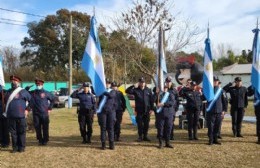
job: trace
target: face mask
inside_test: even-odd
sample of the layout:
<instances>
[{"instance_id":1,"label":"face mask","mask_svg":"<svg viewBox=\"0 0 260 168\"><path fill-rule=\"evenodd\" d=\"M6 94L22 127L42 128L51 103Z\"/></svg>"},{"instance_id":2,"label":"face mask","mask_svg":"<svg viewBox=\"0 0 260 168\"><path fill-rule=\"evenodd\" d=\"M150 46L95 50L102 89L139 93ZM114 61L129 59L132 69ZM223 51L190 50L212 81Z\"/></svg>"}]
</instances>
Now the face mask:
<instances>
[{"instance_id":1,"label":"face mask","mask_svg":"<svg viewBox=\"0 0 260 168\"><path fill-rule=\"evenodd\" d=\"M40 90L44 87L40 85L41 86L36 86L37 90Z\"/></svg>"},{"instance_id":2,"label":"face mask","mask_svg":"<svg viewBox=\"0 0 260 168\"><path fill-rule=\"evenodd\" d=\"M14 88L16 88L20 86L19 84L11 83L11 87Z\"/></svg>"}]
</instances>

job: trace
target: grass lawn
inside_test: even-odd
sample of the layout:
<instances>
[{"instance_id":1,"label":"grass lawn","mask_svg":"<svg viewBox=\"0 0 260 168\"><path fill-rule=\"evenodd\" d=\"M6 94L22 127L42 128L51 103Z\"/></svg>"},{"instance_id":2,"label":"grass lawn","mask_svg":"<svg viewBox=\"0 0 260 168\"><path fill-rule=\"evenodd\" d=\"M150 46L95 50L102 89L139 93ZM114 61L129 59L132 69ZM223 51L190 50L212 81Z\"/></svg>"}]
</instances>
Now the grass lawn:
<instances>
[{"instance_id":1,"label":"grass lawn","mask_svg":"<svg viewBox=\"0 0 260 168\"><path fill-rule=\"evenodd\" d=\"M92 144L81 144L82 139L79 134L76 111L76 108L68 109L54 109L51 115L50 132L50 143L46 146L39 146L35 138L35 133L27 133L27 145L25 153L10 153L11 147L7 149L1 149L0 154L0 168L9 167L54 167L58 168L65 167L151 167L180 167L184 168L189 167L259 167L260 163L260 145L256 145L256 135L255 124L243 123L243 127L242 132L245 138L236 138L232 137L231 124L230 119L225 119L223 123L222 132L223 139L221 141L223 145L217 146L218 145L208 146L207 129L199 129L199 141L187 141L187 130L176 129L175 134L176 140L172 141L174 149L163 148L161 150L157 148L158 145L156 137L156 131L154 125L154 117L152 117L149 133L152 142L136 142L137 136L137 128L131 124L128 114L125 113L122 125L122 141L117 143L114 152L108 149L104 151L99 149L101 145L99 140L100 130L97 121L97 117L95 116L93 137ZM178 123L178 118L175 122L176 126Z\"/></svg>"}]
</instances>

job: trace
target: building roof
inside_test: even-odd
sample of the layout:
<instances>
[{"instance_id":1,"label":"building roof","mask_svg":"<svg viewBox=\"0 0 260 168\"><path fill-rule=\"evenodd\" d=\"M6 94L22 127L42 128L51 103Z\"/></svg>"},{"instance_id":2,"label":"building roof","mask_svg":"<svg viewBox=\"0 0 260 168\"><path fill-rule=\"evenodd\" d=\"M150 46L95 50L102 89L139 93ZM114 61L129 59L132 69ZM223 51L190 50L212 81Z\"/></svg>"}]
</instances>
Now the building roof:
<instances>
[{"instance_id":1,"label":"building roof","mask_svg":"<svg viewBox=\"0 0 260 168\"><path fill-rule=\"evenodd\" d=\"M235 63L235 64L225 67L220 71L223 75L226 75L231 74L229 75L236 74L251 74L252 66L252 64L241 64Z\"/></svg>"}]
</instances>

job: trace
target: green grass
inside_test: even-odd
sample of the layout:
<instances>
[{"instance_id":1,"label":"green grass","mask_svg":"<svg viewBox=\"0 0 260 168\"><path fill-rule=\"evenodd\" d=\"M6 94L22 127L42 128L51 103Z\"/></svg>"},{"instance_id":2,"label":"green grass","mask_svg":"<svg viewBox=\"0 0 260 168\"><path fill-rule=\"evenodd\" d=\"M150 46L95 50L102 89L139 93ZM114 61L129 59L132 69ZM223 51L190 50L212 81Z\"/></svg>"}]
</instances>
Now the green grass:
<instances>
[{"instance_id":1,"label":"green grass","mask_svg":"<svg viewBox=\"0 0 260 168\"><path fill-rule=\"evenodd\" d=\"M149 133L152 142L148 143L143 142L139 143L135 141L137 138L137 128L131 124L128 114L125 112L122 127L122 141L116 143L116 149L112 151L108 149L104 151L99 149L101 145L99 140L100 130L97 121L97 117L95 116L93 137L92 144L81 144L82 139L79 135L79 130L77 120L76 109L62 109L54 109L51 115L50 132L50 143L46 146L38 146L34 133L27 133L27 145L25 153L10 153L11 147L7 149L1 149L0 154L0 168L9 167L78 167L180 167L184 168L189 167L259 167L260 153L260 145L256 145L255 124L243 123L243 131L244 138L236 138L232 137L231 124L230 119L225 119L223 123L222 132L222 145L218 145L208 146L207 129L199 129L199 141L187 141L187 130L176 129L175 134L176 140L172 141L174 149L163 148L161 150L157 148L158 144L156 137L156 131L154 125L154 117L152 117ZM174 123L178 124L178 118Z\"/></svg>"}]
</instances>

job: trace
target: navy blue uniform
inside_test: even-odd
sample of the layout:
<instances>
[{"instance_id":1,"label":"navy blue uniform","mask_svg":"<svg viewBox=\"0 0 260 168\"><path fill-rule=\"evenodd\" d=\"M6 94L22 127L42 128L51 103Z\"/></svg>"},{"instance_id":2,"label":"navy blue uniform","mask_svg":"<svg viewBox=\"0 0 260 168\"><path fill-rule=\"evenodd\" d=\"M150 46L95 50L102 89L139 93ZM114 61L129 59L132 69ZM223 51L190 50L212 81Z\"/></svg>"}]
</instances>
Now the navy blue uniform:
<instances>
[{"instance_id":1,"label":"navy blue uniform","mask_svg":"<svg viewBox=\"0 0 260 168\"><path fill-rule=\"evenodd\" d=\"M25 111L27 107L26 104L27 101L30 101L31 97L31 96L25 89L22 90L14 96L13 100L10 103L7 110L7 115L9 127L9 130L11 134L13 151L24 151L25 147L26 139L26 126ZM9 89L11 90L8 90L5 96L5 102L7 102L10 96L13 91L13 89Z\"/></svg>"},{"instance_id":2,"label":"navy blue uniform","mask_svg":"<svg viewBox=\"0 0 260 168\"><path fill-rule=\"evenodd\" d=\"M176 113L177 112L179 107L179 103L178 92L175 88L171 87L169 90L169 92L172 92L174 96L175 102L173 114L173 120L172 125L173 123L170 136L171 141L172 140L174 140L174 126L175 126L174 124Z\"/></svg>"},{"instance_id":3,"label":"navy blue uniform","mask_svg":"<svg viewBox=\"0 0 260 168\"><path fill-rule=\"evenodd\" d=\"M96 102L95 98L93 94L89 92L88 93L82 92L78 92L78 90L77 90L73 92L71 96L73 98L78 98L80 102L79 104L78 119L79 126L81 135L83 139L83 143L90 143L93 131L92 125L93 125L94 112L96 111ZM87 125L87 130L86 128Z\"/></svg>"},{"instance_id":4,"label":"navy blue uniform","mask_svg":"<svg viewBox=\"0 0 260 168\"><path fill-rule=\"evenodd\" d=\"M101 113L98 114L98 120L100 127L101 132L101 136L102 148L105 149L106 133L107 132L108 132L108 136L109 144L110 149L114 149L114 127L116 119L117 98L117 95L115 90L111 90L110 92L103 93L105 94L101 96L100 97L99 105L104 95L107 96L107 100L103 108Z\"/></svg>"},{"instance_id":5,"label":"navy blue uniform","mask_svg":"<svg viewBox=\"0 0 260 168\"><path fill-rule=\"evenodd\" d=\"M222 112L226 112L227 110L227 106L223 92L223 90L221 94L218 98L212 107L210 111L208 111L206 115L207 117L208 130L209 144L218 143L218 138L221 121L221 118ZM215 94L218 89L218 87L214 87L214 92Z\"/></svg>"},{"instance_id":6,"label":"navy blue uniform","mask_svg":"<svg viewBox=\"0 0 260 168\"><path fill-rule=\"evenodd\" d=\"M3 115L2 99L2 95L0 92L0 141L1 147L3 147L4 148L9 146L10 142L10 137L8 127L8 122L6 117L4 116ZM1 88L0 91L1 93Z\"/></svg>"},{"instance_id":7,"label":"navy blue uniform","mask_svg":"<svg viewBox=\"0 0 260 168\"><path fill-rule=\"evenodd\" d=\"M150 89L146 87L143 89L139 88L141 87L135 88L134 89L134 85L126 89L126 93L131 94L133 94L135 97L135 110L137 114L136 119L137 122L139 139L147 139L147 137L149 126L150 119L150 115L149 111L154 109L154 103L152 93Z\"/></svg>"},{"instance_id":8,"label":"navy blue uniform","mask_svg":"<svg viewBox=\"0 0 260 168\"><path fill-rule=\"evenodd\" d=\"M202 107L202 103L201 96L200 92L193 90L189 88L184 87L180 92L180 93L187 101L185 108L187 112L188 128L188 135L190 140L194 139L196 140L198 139L197 134L198 124L200 112Z\"/></svg>"},{"instance_id":9,"label":"navy blue uniform","mask_svg":"<svg viewBox=\"0 0 260 168\"><path fill-rule=\"evenodd\" d=\"M126 108L126 102L124 96L121 91L116 91L117 104L116 113L116 120L114 128L115 134L115 140L118 141L119 141L121 130L121 126L123 114Z\"/></svg>"},{"instance_id":10,"label":"navy blue uniform","mask_svg":"<svg viewBox=\"0 0 260 168\"><path fill-rule=\"evenodd\" d=\"M54 99L54 96L49 92L43 89L37 89L35 90L30 92L32 98L30 102L30 106L32 109L33 115L33 119L34 125L36 132L36 137L40 145L46 145L49 140L49 124L50 120L49 119L49 115L48 111L53 109L52 108Z\"/></svg>"},{"instance_id":11,"label":"navy blue uniform","mask_svg":"<svg viewBox=\"0 0 260 168\"><path fill-rule=\"evenodd\" d=\"M259 93L257 91L256 93L252 86L251 86L249 87L248 88L248 96L250 96L254 95L254 107L256 118L256 131L258 139L257 143L260 144L260 102L258 102L260 97ZM256 95L257 94L259 95Z\"/></svg>"},{"instance_id":12,"label":"navy blue uniform","mask_svg":"<svg viewBox=\"0 0 260 168\"><path fill-rule=\"evenodd\" d=\"M173 117L175 112L176 100L174 95L172 91L169 91L169 96L167 100L162 108L161 112L157 113L156 116L156 123L157 133L157 137L159 140L159 141L163 138L165 138L166 144L166 145L169 144L170 137L173 124ZM159 98L160 102L166 92L161 92Z\"/></svg>"},{"instance_id":13,"label":"navy blue uniform","mask_svg":"<svg viewBox=\"0 0 260 168\"><path fill-rule=\"evenodd\" d=\"M242 120L243 120L245 110L243 109L247 107L248 103L247 92L247 88L243 86L240 87L232 86L231 87L232 83L228 83L225 87L222 88L228 93L230 93L230 97L231 97L230 101L231 107L232 125L232 129L234 136L236 136L240 137L241 135Z\"/></svg>"}]
</instances>

